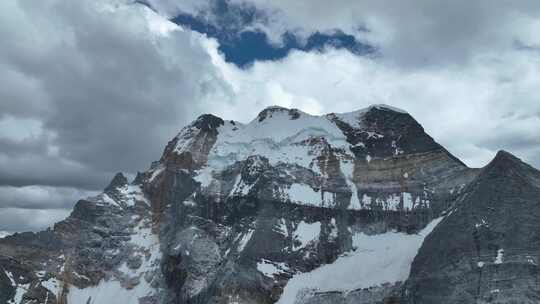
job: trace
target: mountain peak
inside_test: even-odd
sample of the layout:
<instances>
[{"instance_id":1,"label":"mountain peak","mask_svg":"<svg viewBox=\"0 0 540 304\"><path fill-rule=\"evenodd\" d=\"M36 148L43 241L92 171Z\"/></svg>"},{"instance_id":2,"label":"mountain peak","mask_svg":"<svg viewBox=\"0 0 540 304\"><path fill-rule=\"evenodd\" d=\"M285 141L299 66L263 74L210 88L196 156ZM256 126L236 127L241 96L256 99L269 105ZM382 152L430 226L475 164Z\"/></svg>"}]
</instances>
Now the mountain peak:
<instances>
[{"instance_id":1,"label":"mountain peak","mask_svg":"<svg viewBox=\"0 0 540 304\"><path fill-rule=\"evenodd\" d=\"M367 108L366 109L367 111L374 110L390 111L404 114L408 114L408 112L399 108L384 104L373 104L375 105L371 105Z\"/></svg>"},{"instance_id":2,"label":"mountain peak","mask_svg":"<svg viewBox=\"0 0 540 304\"><path fill-rule=\"evenodd\" d=\"M500 150L489 164L482 169L481 176L489 180L498 179L502 179L507 183L511 180L516 179L520 183L529 182L535 185L535 187L540 187L540 171L526 163L512 154L504 150Z\"/></svg>"},{"instance_id":3,"label":"mountain peak","mask_svg":"<svg viewBox=\"0 0 540 304\"><path fill-rule=\"evenodd\" d=\"M261 122L268 118L272 117L274 114L279 113L287 114L289 115L291 120L293 120L299 118L301 114L306 114L295 108L290 109L285 107L275 105L264 108L259 114L258 113L257 118L256 118L258 122Z\"/></svg>"},{"instance_id":4,"label":"mountain peak","mask_svg":"<svg viewBox=\"0 0 540 304\"><path fill-rule=\"evenodd\" d=\"M301 114L302 115L314 116L306 113L298 109L294 108L289 108L277 105L273 105L265 108L257 115L255 121L261 122L268 118L272 117L278 113L284 114L288 114L290 120L294 120L300 118ZM408 112L399 108L384 104L374 104L359 110L341 113L340 115L360 117L368 113L379 112L403 114L408 114ZM329 113L321 116L332 117L336 115L336 113ZM315 115L315 117L319 117L319 115Z\"/></svg>"},{"instance_id":5,"label":"mountain peak","mask_svg":"<svg viewBox=\"0 0 540 304\"><path fill-rule=\"evenodd\" d=\"M496 155L493 161L511 161L515 162L516 161L521 162L521 160L509 152L504 150L499 150Z\"/></svg>"},{"instance_id":6,"label":"mountain peak","mask_svg":"<svg viewBox=\"0 0 540 304\"><path fill-rule=\"evenodd\" d=\"M118 172L113 178L109 184L105 189L105 192L124 186L128 184L128 180L126 176L121 172Z\"/></svg>"},{"instance_id":7,"label":"mountain peak","mask_svg":"<svg viewBox=\"0 0 540 304\"><path fill-rule=\"evenodd\" d=\"M288 111L291 109L289 108L277 105L270 105L263 109L261 112L270 111Z\"/></svg>"},{"instance_id":8,"label":"mountain peak","mask_svg":"<svg viewBox=\"0 0 540 304\"><path fill-rule=\"evenodd\" d=\"M215 115L211 114L201 114L191 125L201 130L207 131L215 129L224 124L224 120L221 118Z\"/></svg>"},{"instance_id":9,"label":"mountain peak","mask_svg":"<svg viewBox=\"0 0 540 304\"><path fill-rule=\"evenodd\" d=\"M281 156L269 159L294 164L302 159L309 163L313 162L314 152L308 147L300 148L307 139L325 137L333 148L342 150L358 158L384 158L402 155L439 151L447 152L428 135L417 121L408 113L400 109L385 104L375 104L363 109L346 113L332 113L324 115L312 115L293 108L278 106L269 106L262 110L257 117L247 124L226 121L212 114L205 114L198 117L193 123L186 127L167 145L162 160L177 158L168 156L172 154L180 155L188 151L190 155L183 155L189 159L194 158L196 165L189 168L198 168L213 160L223 165L242 159L245 155L258 154L265 156L276 153ZM293 149L302 155L288 155L286 149ZM183 159L182 164L192 164L192 160L187 162ZM455 158L458 163L463 164Z\"/></svg>"},{"instance_id":10,"label":"mountain peak","mask_svg":"<svg viewBox=\"0 0 540 304\"><path fill-rule=\"evenodd\" d=\"M522 166L524 163L518 158L512 154L508 152L503 150L499 150L496 155L492 160L485 168L486 172L487 171L495 169L499 169L506 170L517 166L518 167Z\"/></svg>"}]
</instances>

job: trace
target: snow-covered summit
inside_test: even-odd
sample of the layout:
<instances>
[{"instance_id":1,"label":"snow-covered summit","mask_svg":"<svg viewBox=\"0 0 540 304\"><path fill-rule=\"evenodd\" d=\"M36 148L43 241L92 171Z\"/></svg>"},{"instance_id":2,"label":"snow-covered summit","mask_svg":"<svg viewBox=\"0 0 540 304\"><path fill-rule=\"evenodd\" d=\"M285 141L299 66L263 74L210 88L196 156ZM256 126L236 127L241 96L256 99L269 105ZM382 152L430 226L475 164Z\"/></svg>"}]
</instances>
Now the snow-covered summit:
<instances>
[{"instance_id":1,"label":"snow-covered summit","mask_svg":"<svg viewBox=\"0 0 540 304\"><path fill-rule=\"evenodd\" d=\"M285 139L290 139L303 133L305 135L325 135L338 138L345 138L343 128L339 126L336 120L344 122L355 128L361 127L361 122L364 116L372 110L377 110L390 111L397 114L407 114L406 111L391 106L380 104L376 104L366 108L350 112L340 113L331 113L320 115L312 115L295 108L288 108L276 105L267 107L260 112L253 120L246 124L237 121L229 120L225 120L212 114L204 114L200 116L177 135L179 139L188 139L202 131L216 130L229 142L249 142L255 140L260 140L269 139L277 143ZM180 140L175 149L179 152L184 151L183 147L186 143L182 140Z\"/></svg>"},{"instance_id":2,"label":"snow-covered summit","mask_svg":"<svg viewBox=\"0 0 540 304\"><path fill-rule=\"evenodd\" d=\"M271 163L295 163L304 166L312 166L314 161L318 156L323 142L333 149L338 149L351 157L371 158L384 157L406 153L406 149L400 146L405 141L414 141L426 150L438 148L431 138L424 133L420 125L405 111L386 105L379 104L355 111L344 113L332 113L321 115L312 115L297 109L278 106L271 106L264 109L251 121L247 124L221 118L210 114L201 115L177 135L166 149L164 156L173 152L177 155L184 155L188 152L191 158L187 163L194 164L193 168L199 168L207 165L220 168L230 165L251 155L260 155L269 159ZM182 163L187 162L183 156Z\"/></svg>"},{"instance_id":3,"label":"snow-covered summit","mask_svg":"<svg viewBox=\"0 0 540 304\"><path fill-rule=\"evenodd\" d=\"M461 170L465 167L434 141L412 117L404 111L385 105L374 105L354 112L312 115L299 110L276 106L266 107L249 124L226 120L210 114L202 115L180 132L168 145L162 158L161 164L148 172L151 180L160 175L165 168L184 169L200 183L206 193L229 196L233 194L252 195L258 191L267 198L311 205L334 207L340 204L335 198L336 193L346 193L352 200L345 199L341 203L352 209L379 208L396 210L400 208L416 208L427 203L426 195L421 194L422 180L429 179L427 172L415 166L413 162L439 162L441 166ZM256 190L255 183L262 183L259 179L263 173L278 176L266 177L276 182L271 193L264 193ZM418 194L410 195L404 182L397 182L403 176L410 179L410 187L417 188ZM250 170L250 160L264 160L256 170ZM231 173L236 171L233 185L223 179ZM383 197L376 193L378 188L385 188ZM258 174L239 174L247 170ZM366 175L370 170L382 173Z\"/></svg>"},{"instance_id":4,"label":"snow-covered summit","mask_svg":"<svg viewBox=\"0 0 540 304\"><path fill-rule=\"evenodd\" d=\"M312 117L328 118L333 116L342 117L355 117L359 119L369 111L374 110L388 111L401 114L408 114L408 112L402 109L388 105L384 104L375 104L361 109L348 112L338 113L329 113L321 115L312 115L295 108L288 108L281 106L275 105L267 107L260 112L257 116L251 123L256 121L261 122L268 118L277 117L288 117L289 120L295 120L303 116Z\"/></svg>"}]
</instances>

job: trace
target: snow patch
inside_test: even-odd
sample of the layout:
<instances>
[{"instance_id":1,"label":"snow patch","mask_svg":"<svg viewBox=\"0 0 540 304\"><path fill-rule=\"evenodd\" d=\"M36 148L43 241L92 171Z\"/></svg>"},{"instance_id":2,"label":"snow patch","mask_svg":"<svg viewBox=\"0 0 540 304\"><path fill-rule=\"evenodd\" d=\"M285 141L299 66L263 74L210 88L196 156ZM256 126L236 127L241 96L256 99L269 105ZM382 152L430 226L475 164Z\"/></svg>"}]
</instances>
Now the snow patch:
<instances>
[{"instance_id":1,"label":"snow patch","mask_svg":"<svg viewBox=\"0 0 540 304\"><path fill-rule=\"evenodd\" d=\"M161 166L153 170L151 175L148 181L150 183L165 170L165 167L163 166Z\"/></svg>"},{"instance_id":2,"label":"snow patch","mask_svg":"<svg viewBox=\"0 0 540 304\"><path fill-rule=\"evenodd\" d=\"M60 293L61 289L61 282L54 278L50 278L50 279L41 282L41 285L52 293L52 294L57 295Z\"/></svg>"},{"instance_id":3,"label":"snow patch","mask_svg":"<svg viewBox=\"0 0 540 304\"><path fill-rule=\"evenodd\" d=\"M300 242L300 245L295 245L294 248L296 250L302 249L312 241L318 238L320 234L321 228L321 223L319 222L309 223L301 221L296 228L294 232L294 239Z\"/></svg>"},{"instance_id":4,"label":"snow patch","mask_svg":"<svg viewBox=\"0 0 540 304\"><path fill-rule=\"evenodd\" d=\"M193 207L194 207L198 204L191 198L187 198L189 199L186 199L183 203L184 206Z\"/></svg>"},{"instance_id":5,"label":"snow patch","mask_svg":"<svg viewBox=\"0 0 540 304\"><path fill-rule=\"evenodd\" d=\"M412 194L408 192L404 192L400 193L389 194L385 196L373 198L366 194L362 194L361 201L357 202L354 201L354 196L352 203L347 209L357 210L368 209L366 210L377 209L381 209L387 211L412 210L419 207L421 203L420 197L416 197L416 199L414 199ZM403 210L401 205L401 201L403 201ZM425 203L429 203L426 200ZM353 188L356 190L356 187Z\"/></svg>"},{"instance_id":6,"label":"snow patch","mask_svg":"<svg viewBox=\"0 0 540 304\"><path fill-rule=\"evenodd\" d=\"M237 250L238 252L242 252L245 248L245 247L250 240L255 230L251 229L249 231L242 236L238 245Z\"/></svg>"},{"instance_id":7,"label":"snow patch","mask_svg":"<svg viewBox=\"0 0 540 304\"><path fill-rule=\"evenodd\" d=\"M97 286L88 287L83 289L80 289L74 286L71 286L67 295L68 303L105 304L116 304L120 299L122 303L129 304L140 304L139 299L151 295L153 290L144 280L141 280L137 287L129 290L122 287L118 281L112 280L107 281L102 279Z\"/></svg>"},{"instance_id":8,"label":"snow patch","mask_svg":"<svg viewBox=\"0 0 540 304\"><path fill-rule=\"evenodd\" d=\"M351 192L351 199L349 204L348 209L357 210L363 209L359 199L358 194L358 190L355 183L353 179L354 175L354 165L352 162L344 161L340 163L340 167L343 174L346 182Z\"/></svg>"},{"instance_id":9,"label":"snow patch","mask_svg":"<svg viewBox=\"0 0 540 304\"><path fill-rule=\"evenodd\" d=\"M444 218L440 217L434 220L417 234L411 235L403 233L391 232L375 235L368 235L361 233L353 235L353 244L356 250L340 257L333 264L324 265L309 272L295 275L288 282L280 299L277 303L286 304L292 304L305 291L317 291L321 292L336 291L341 291L345 292L360 288L366 288L383 284L403 281L408 278L412 262L425 238L437 225Z\"/></svg>"},{"instance_id":10,"label":"snow patch","mask_svg":"<svg viewBox=\"0 0 540 304\"><path fill-rule=\"evenodd\" d=\"M198 170L194 178L197 182L201 183L201 187L205 188L209 186L211 184L212 180L212 171L211 167L207 166L203 168L199 170Z\"/></svg>"},{"instance_id":11,"label":"snow patch","mask_svg":"<svg viewBox=\"0 0 540 304\"><path fill-rule=\"evenodd\" d=\"M495 259L494 264L501 264L503 263L504 251L502 248L497 251L497 255Z\"/></svg>"},{"instance_id":12,"label":"snow patch","mask_svg":"<svg viewBox=\"0 0 540 304\"><path fill-rule=\"evenodd\" d=\"M190 150L194 144L196 138L198 134L200 134L201 130L196 127L192 125L191 125L184 127L176 137L175 139L177 140L174 150L179 155Z\"/></svg>"},{"instance_id":13,"label":"snow patch","mask_svg":"<svg viewBox=\"0 0 540 304\"><path fill-rule=\"evenodd\" d=\"M294 183L296 184L292 184L287 193L290 201L294 203L305 205L321 206L322 200L322 196L320 192L315 190L308 185L304 184Z\"/></svg>"},{"instance_id":14,"label":"snow patch","mask_svg":"<svg viewBox=\"0 0 540 304\"><path fill-rule=\"evenodd\" d=\"M99 197L100 197L103 202L107 204L114 205L118 205L108 194L104 193L103 193L98 196Z\"/></svg>"},{"instance_id":15,"label":"snow patch","mask_svg":"<svg viewBox=\"0 0 540 304\"><path fill-rule=\"evenodd\" d=\"M268 260L262 259L261 261L257 263L257 270L265 275L265 276L270 277L286 272L288 269L287 265L285 263L277 262L272 262Z\"/></svg>"},{"instance_id":16,"label":"snow patch","mask_svg":"<svg viewBox=\"0 0 540 304\"><path fill-rule=\"evenodd\" d=\"M329 236L332 239L334 239L338 237L338 230L335 218L332 218L330 222L331 230Z\"/></svg>"},{"instance_id":17,"label":"snow patch","mask_svg":"<svg viewBox=\"0 0 540 304\"><path fill-rule=\"evenodd\" d=\"M147 204L148 205L150 205L149 202L144 195L143 191L139 185L126 185L126 186L119 188L118 189L122 197L122 202L128 206L134 206L136 202L143 202Z\"/></svg>"},{"instance_id":18,"label":"snow patch","mask_svg":"<svg viewBox=\"0 0 540 304\"><path fill-rule=\"evenodd\" d=\"M238 174L234 185L230 192L229 196L244 196L248 195L250 190L253 188L254 184L246 184L243 180L241 174Z\"/></svg>"},{"instance_id":19,"label":"snow patch","mask_svg":"<svg viewBox=\"0 0 540 304\"><path fill-rule=\"evenodd\" d=\"M475 228L477 228L477 229L481 227L489 227L489 225L485 219L481 219L481 222L475 224Z\"/></svg>"},{"instance_id":20,"label":"snow patch","mask_svg":"<svg viewBox=\"0 0 540 304\"><path fill-rule=\"evenodd\" d=\"M289 234L285 219L281 218L278 223L274 228L274 232L275 231L285 236L288 236Z\"/></svg>"},{"instance_id":21,"label":"snow patch","mask_svg":"<svg viewBox=\"0 0 540 304\"><path fill-rule=\"evenodd\" d=\"M11 283L11 286L15 287L15 294L12 299L12 300L7 303L20 304L24 295L28 290L31 284L17 284L12 273L8 271L5 271L5 273L9 279Z\"/></svg>"},{"instance_id":22,"label":"snow patch","mask_svg":"<svg viewBox=\"0 0 540 304\"><path fill-rule=\"evenodd\" d=\"M406 210L412 210L414 206L414 204L413 199L411 194L407 192L403 192L402 194L403 200L403 209Z\"/></svg>"}]
</instances>

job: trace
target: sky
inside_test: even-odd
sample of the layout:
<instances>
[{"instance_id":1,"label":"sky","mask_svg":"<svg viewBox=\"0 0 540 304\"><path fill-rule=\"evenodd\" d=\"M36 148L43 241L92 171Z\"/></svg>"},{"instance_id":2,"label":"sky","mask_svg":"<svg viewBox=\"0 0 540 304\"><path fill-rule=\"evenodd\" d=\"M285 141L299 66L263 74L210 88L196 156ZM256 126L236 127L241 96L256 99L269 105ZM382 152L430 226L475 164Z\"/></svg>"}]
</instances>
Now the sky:
<instances>
[{"instance_id":1,"label":"sky","mask_svg":"<svg viewBox=\"0 0 540 304\"><path fill-rule=\"evenodd\" d=\"M165 145L181 128L201 114L212 113L224 118L248 122L264 107L274 105L297 108L312 114L353 111L370 105L383 103L404 109L419 121L431 136L471 167L483 167L502 148L539 168L540 158L540 1L459 0L445 1L335 0L331 2L320 0L79 0L0 0L0 147L0 235L6 232L41 230L66 217L77 200L99 193L119 170L131 176L148 168L151 162L159 159Z\"/></svg>"}]
</instances>

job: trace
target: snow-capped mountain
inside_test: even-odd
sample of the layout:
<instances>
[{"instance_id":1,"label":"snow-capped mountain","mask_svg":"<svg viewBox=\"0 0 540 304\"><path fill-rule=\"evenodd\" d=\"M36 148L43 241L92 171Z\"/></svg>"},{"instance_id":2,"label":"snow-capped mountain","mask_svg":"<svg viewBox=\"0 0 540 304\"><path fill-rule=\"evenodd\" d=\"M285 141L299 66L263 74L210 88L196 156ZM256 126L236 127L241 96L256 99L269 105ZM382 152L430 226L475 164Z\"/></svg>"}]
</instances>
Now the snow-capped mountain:
<instances>
[{"instance_id":1,"label":"snow-capped mountain","mask_svg":"<svg viewBox=\"0 0 540 304\"><path fill-rule=\"evenodd\" d=\"M168 143L160 160L130 182L121 174L116 175L102 194L78 202L70 216L46 232L17 234L0 240L0 303L138 304L163 303L494 303L535 303L540 296L540 286L537 281L540 223L540 172L503 151L484 169L471 169L433 140L407 112L384 105L376 105L356 112L315 116L293 109L269 106L248 124L223 119L209 114L203 115L184 128Z\"/></svg>"}]
</instances>

